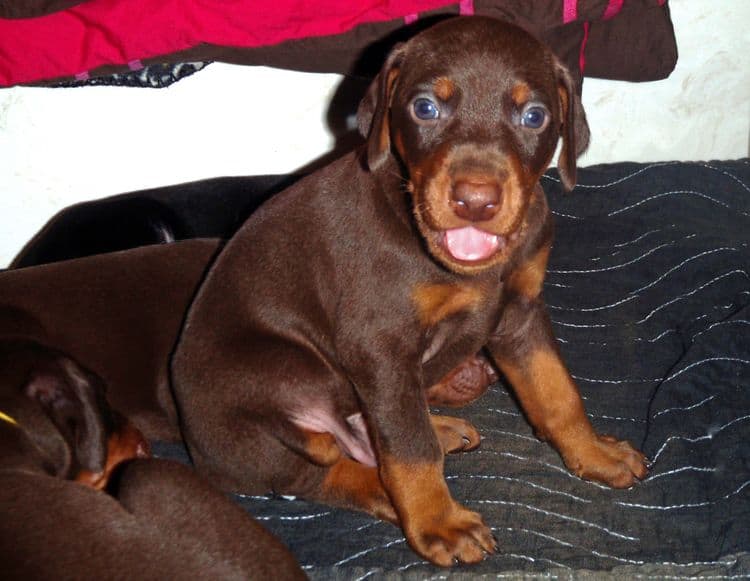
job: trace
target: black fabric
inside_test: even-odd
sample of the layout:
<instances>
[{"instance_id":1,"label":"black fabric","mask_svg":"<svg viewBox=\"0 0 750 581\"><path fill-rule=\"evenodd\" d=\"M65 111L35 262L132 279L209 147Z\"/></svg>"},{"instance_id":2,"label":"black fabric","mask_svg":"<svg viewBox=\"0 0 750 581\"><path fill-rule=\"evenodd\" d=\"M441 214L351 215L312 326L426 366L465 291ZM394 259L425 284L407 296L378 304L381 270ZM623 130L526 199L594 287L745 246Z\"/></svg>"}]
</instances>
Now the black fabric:
<instances>
[{"instance_id":1,"label":"black fabric","mask_svg":"<svg viewBox=\"0 0 750 581\"><path fill-rule=\"evenodd\" d=\"M298 176L270 176L225 177L198 181L113 196L93 201L76 204L60 211L30 240L13 260L11 267L18 268L148 245L192 238L227 238L239 227L248 215L266 199L295 180Z\"/></svg>"},{"instance_id":2,"label":"black fabric","mask_svg":"<svg viewBox=\"0 0 750 581\"><path fill-rule=\"evenodd\" d=\"M236 496L238 502L287 543L312 579L414 579L539 574L587 579L608 571L623 578L650 577L708 578L750 575L750 248L750 162L740 161L706 163L620 164L580 170L578 188L565 195L554 172L542 179L556 217L557 235L544 291L562 352L581 389L590 416L599 430L632 440L654 461L650 477L630 490L614 491L570 476L552 449L536 440L505 385L497 384L480 401L456 413L473 421L485 439L478 451L448 457L445 474L456 499L483 514L498 540L499 552L477 565L444 570L425 563L410 550L398 528L362 515L297 500ZM186 459L183 449L158 444L156 453Z\"/></svg>"},{"instance_id":3,"label":"black fabric","mask_svg":"<svg viewBox=\"0 0 750 581\"><path fill-rule=\"evenodd\" d=\"M51 83L49 86L53 88L70 88L86 86L113 86L137 88L165 88L207 67L211 62L185 62L181 63L154 63L135 71L125 71L105 76L97 76L83 80L71 80Z\"/></svg>"}]
</instances>

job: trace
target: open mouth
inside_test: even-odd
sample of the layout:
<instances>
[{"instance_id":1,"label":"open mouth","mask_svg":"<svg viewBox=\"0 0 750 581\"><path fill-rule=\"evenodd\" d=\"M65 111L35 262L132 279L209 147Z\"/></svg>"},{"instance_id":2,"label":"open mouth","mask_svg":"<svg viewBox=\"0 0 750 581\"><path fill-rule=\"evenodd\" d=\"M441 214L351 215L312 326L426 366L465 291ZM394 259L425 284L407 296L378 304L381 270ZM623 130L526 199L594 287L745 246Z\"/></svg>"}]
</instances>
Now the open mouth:
<instances>
[{"instance_id":1,"label":"open mouth","mask_svg":"<svg viewBox=\"0 0 750 581\"><path fill-rule=\"evenodd\" d=\"M506 239L498 235L492 234L472 226L466 226L459 228L451 229L444 231L441 242L444 248L451 257L459 261L470 262L476 262L486 260L503 248Z\"/></svg>"}]
</instances>

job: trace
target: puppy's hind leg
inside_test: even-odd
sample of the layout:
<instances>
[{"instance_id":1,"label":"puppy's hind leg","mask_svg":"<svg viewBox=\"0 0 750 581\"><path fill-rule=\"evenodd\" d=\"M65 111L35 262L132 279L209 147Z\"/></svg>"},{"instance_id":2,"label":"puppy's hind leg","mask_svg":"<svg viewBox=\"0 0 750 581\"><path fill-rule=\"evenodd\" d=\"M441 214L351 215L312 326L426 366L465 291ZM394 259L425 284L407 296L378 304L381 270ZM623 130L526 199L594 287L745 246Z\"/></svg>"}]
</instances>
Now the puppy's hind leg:
<instances>
[{"instance_id":1,"label":"puppy's hind leg","mask_svg":"<svg viewBox=\"0 0 750 581\"><path fill-rule=\"evenodd\" d=\"M343 457L328 469L324 478L313 494L316 500L338 507L362 511L378 518L399 526L399 522L396 512L380 480L377 467L366 466L347 457Z\"/></svg>"}]
</instances>

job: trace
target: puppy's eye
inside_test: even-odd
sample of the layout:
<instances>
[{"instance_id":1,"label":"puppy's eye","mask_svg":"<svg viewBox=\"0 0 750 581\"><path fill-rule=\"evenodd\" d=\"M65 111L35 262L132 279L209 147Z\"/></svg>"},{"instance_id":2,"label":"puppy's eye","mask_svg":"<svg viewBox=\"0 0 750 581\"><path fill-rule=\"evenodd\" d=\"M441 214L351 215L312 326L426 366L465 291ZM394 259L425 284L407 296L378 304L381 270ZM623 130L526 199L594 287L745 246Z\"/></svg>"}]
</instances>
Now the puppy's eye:
<instances>
[{"instance_id":1,"label":"puppy's eye","mask_svg":"<svg viewBox=\"0 0 750 581\"><path fill-rule=\"evenodd\" d=\"M414 115L417 119L426 121L438 119L440 115L439 107L431 100L427 98L417 98L412 105L412 110Z\"/></svg>"},{"instance_id":2,"label":"puppy's eye","mask_svg":"<svg viewBox=\"0 0 750 581\"><path fill-rule=\"evenodd\" d=\"M549 117L546 109L542 105L528 104L521 114L521 125L527 128L537 130L543 129L546 125Z\"/></svg>"}]
</instances>

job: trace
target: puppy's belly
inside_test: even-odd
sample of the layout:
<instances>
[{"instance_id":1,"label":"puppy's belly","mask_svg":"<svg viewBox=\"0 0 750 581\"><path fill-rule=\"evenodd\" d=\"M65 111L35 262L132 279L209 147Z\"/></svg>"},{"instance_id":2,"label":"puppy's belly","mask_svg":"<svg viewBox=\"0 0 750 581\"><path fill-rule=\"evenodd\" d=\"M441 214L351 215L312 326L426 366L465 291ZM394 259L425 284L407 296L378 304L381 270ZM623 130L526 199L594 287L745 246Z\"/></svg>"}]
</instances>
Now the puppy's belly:
<instances>
[{"instance_id":1,"label":"puppy's belly","mask_svg":"<svg viewBox=\"0 0 750 581\"><path fill-rule=\"evenodd\" d=\"M332 433L343 453L363 464L370 466L377 466L377 461L362 412L355 413L342 418L322 406L314 405L294 414L290 419L297 427L314 432L323 432Z\"/></svg>"}]
</instances>

